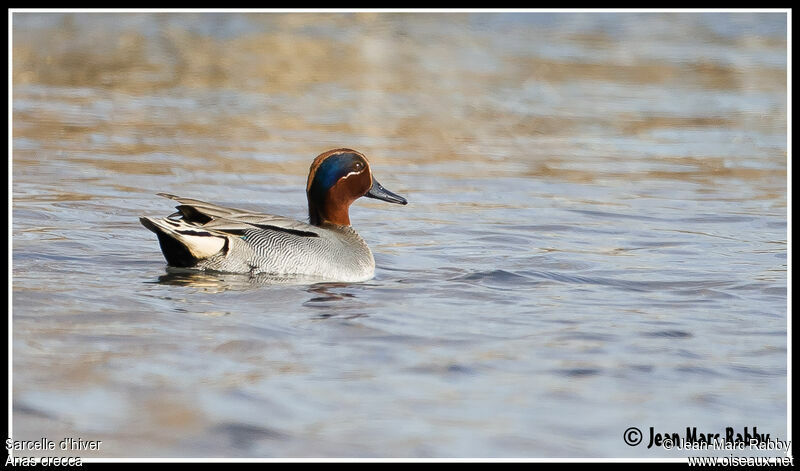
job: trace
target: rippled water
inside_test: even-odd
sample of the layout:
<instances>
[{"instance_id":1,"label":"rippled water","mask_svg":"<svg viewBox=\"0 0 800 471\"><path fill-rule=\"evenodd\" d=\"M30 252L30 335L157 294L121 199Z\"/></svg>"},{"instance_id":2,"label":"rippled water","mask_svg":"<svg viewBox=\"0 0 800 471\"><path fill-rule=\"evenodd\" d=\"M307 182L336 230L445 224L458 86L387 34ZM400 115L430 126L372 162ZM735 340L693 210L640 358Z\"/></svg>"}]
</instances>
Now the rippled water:
<instances>
[{"instance_id":1,"label":"rippled water","mask_svg":"<svg viewBox=\"0 0 800 471\"><path fill-rule=\"evenodd\" d=\"M775 438L787 439L787 164L786 17L784 13L662 14L70 14L14 13L13 18L13 302L13 431L15 439L79 437L103 442L89 457L681 457L686 453L625 445L622 433L630 426L682 433L687 426L712 431L755 426ZM341 145L357 149L369 156L377 179L410 201L403 207L362 199L351 207L351 221L373 249L378 267L374 279L366 283L275 284L243 276L168 272L154 235L138 224L139 215L167 215L173 203L154 195L160 191L305 219L305 173L316 154Z\"/></svg>"}]
</instances>

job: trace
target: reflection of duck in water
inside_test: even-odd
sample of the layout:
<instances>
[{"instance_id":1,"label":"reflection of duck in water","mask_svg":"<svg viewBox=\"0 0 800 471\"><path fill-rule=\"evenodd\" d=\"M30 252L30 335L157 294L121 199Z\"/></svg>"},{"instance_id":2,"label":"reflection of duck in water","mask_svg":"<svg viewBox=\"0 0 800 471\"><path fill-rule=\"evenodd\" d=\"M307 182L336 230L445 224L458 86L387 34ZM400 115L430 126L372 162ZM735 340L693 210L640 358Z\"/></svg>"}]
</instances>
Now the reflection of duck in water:
<instances>
[{"instance_id":1,"label":"reflection of duck in water","mask_svg":"<svg viewBox=\"0 0 800 471\"><path fill-rule=\"evenodd\" d=\"M248 273L233 273L208 270L209 271L169 266L163 275L158 276L158 283L166 285L189 286L207 291L218 292L229 290L245 290L264 285L311 285L309 292L317 292L314 287L330 285L337 286L347 286L346 283L338 283L321 280L317 277L306 275L259 273L252 274Z\"/></svg>"},{"instance_id":2,"label":"reflection of duck in water","mask_svg":"<svg viewBox=\"0 0 800 471\"><path fill-rule=\"evenodd\" d=\"M157 235L166 261L173 266L236 273L287 275L304 275L324 280L352 282L363 281L373 278L375 265L373 256L367 244L350 225L349 207L352 202L363 196L406 205L406 200L382 187L372 176L369 164L364 155L351 149L335 149L319 155L311 165L307 185L310 224L279 216L217 206L213 204L163 193L158 194L179 201L178 212L164 218L140 217L142 224Z\"/></svg>"}]
</instances>

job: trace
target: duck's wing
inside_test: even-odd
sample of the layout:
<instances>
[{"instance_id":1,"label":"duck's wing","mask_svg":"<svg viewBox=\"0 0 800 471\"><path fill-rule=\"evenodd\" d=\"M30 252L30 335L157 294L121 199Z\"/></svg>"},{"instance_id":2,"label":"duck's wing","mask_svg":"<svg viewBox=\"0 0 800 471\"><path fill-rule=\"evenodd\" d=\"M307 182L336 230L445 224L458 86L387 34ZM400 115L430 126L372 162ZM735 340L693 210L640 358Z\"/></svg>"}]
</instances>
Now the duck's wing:
<instances>
[{"instance_id":1,"label":"duck's wing","mask_svg":"<svg viewBox=\"0 0 800 471\"><path fill-rule=\"evenodd\" d=\"M319 228L313 225L282 216L255 212L248 210L224 207L195 199L179 197L175 195L164 193L158 193L159 196L165 197L181 203L176 207L179 211L169 216L172 217L182 216L184 221L207 229L234 234L241 234L242 231L251 229L276 230L291 233L295 235L313 237L319 236Z\"/></svg>"}]
</instances>

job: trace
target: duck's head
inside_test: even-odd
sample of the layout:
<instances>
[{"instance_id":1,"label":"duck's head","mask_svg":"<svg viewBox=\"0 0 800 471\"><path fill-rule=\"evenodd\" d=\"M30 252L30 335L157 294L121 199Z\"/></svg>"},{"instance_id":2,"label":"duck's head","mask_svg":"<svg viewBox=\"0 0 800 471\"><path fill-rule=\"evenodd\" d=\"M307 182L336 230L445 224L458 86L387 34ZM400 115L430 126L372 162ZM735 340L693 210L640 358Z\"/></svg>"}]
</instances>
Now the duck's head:
<instances>
[{"instance_id":1,"label":"duck's head","mask_svg":"<svg viewBox=\"0 0 800 471\"><path fill-rule=\"evenodd\" d=\"M342 148L328 151L321 154L313 161L309 173L307 187L310 223L314 225L331 224L349 226L349 205L358 198L365 196L403 205L407 204L406 199L386 189L373 178L369 164L365 156L359 152L351 149Z\"/></svg>"}]
</instances>

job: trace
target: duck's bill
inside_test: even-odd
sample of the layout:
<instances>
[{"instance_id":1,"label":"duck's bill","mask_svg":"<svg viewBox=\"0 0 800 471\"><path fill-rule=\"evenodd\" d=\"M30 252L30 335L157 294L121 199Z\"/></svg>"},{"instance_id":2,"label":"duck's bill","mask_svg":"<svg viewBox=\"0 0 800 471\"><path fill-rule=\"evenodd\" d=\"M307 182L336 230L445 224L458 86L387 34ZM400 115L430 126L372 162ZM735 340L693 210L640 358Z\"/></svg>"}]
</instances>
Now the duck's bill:
<instances>
[{"instance_id":1,"label":"duck's bill","mask_svg":"<svg viewBox=\"0 0 800 471\"><path fill-rule=\"evenodd\" d=\"M373 178L373 182L372 186L365 196L389 202L403 205L407 204L407 200L404 198L384 188L378 181Z\"/></svg>"}]
</instances>

